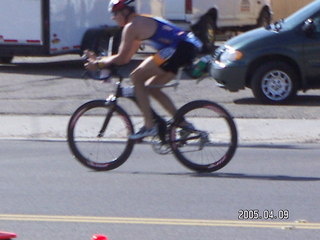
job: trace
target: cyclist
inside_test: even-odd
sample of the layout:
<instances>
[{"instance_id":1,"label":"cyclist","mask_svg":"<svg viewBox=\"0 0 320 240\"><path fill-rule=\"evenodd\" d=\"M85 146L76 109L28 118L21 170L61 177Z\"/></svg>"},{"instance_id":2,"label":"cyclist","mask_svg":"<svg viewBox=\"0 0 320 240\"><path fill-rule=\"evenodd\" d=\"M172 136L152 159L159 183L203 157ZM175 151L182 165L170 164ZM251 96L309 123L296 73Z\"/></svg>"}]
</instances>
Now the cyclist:
<instances>
[{"instance_id":1,"label":"cyclist","mask_svg":"<svg viewBox=\"0 0 320 240\"><path fill-rule=\"evenodd\" d=\"M90 70L95 70L98 68L104 68L111 64L122 65L128 63L139 48L142 41L156 49L157 53L145 59L130 75L132 81L135 88L135 95L139 106L144 117L144 126L136 133L129 137L134 140L141 139L147 136L154 136L158 134L158 128L153 121L150 105L149 94L155 99L173 116L176 112L175 106L170 98L159 88L146 88L148 86L165 84L173 79L181 66L191 64L197 53L201 49L202 43L191 33L186 32L169 22L160 18L144 15L137 14L134 5L134 0L111 0L109 4L109 10L112 14L114 19L119 26L123 27L121 41L118 53L114 55L105 57L97 58L93 53L87 52L88 61L85 67Z\"/></svg>"}]
</instances>

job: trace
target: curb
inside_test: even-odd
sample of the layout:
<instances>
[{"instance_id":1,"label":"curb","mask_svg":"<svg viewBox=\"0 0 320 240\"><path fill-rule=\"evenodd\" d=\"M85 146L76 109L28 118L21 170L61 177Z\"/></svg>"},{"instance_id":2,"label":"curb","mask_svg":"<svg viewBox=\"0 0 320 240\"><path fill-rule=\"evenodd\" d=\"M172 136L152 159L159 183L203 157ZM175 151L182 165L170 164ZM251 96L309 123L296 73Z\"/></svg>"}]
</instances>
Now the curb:
<instances>
[{"instance_id":1,"label":"curb","mask_svg":"<svg viewBox=\"0 0 320 240\"><path fill-rule=\"evenodd\" d=\"M320 143L320 135L319 120L315 119L310 120L288 119L241 119L237 118L235 120L237 127L239 144L262 144L285 143L295 144L304 143ZM66 135L67 127L70 116L60 115L2 115L0 118L0 139L46 140L66 140ZM134 117L133 122L142 122L142 117Z\"/></svg>"}]
</instances>

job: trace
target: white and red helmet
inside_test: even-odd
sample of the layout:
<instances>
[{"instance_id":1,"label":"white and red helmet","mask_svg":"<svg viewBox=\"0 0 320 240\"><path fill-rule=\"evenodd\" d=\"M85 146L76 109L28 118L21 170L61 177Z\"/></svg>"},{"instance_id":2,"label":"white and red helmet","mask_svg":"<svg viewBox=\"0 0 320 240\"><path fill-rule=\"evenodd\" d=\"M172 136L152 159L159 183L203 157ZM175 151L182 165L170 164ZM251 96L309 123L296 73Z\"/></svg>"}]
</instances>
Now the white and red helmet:
<instances>
[{"instance_id":1,"label":"white and red helmet","mask_svg":"<svg viewBox=\"0 0 320 240\"><path fill-rule=\"evenodd\" d=\"M110 13L115 12L121 10L127 7L132 7L133 9L134 5L134 1L136 0L110 0L109 5L109 9L108 9Z\"/></svg>"}]
</instances>

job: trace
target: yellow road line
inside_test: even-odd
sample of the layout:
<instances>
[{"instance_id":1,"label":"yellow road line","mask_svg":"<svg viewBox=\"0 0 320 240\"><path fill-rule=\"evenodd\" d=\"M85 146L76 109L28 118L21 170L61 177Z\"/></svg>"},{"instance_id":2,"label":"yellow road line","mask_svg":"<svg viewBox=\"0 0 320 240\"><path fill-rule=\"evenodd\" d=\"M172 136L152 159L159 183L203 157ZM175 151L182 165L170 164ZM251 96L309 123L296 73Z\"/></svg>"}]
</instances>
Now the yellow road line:
<instances>
[{"instance_id":1,"label":"yellow road line","mask_svg":"<svg viewBox=\"0 0 320 240\"><path fill-rule=\"evenodd\" d=\"M320 229L320 223L298 222L285 222L257 221L248 221L216 220L185 219L176 219L154 218L138 218L116 217L105 217L83 216L67 216L45 215L26 215L4 214L0 214L0 221L24 221L47 222L66 222L89 223L103 223L126 224L134 224L157 225L181 225L188 226L221 227L237 227L258 228L262 228L305 229Z\"/></svg>"}]
</instances>

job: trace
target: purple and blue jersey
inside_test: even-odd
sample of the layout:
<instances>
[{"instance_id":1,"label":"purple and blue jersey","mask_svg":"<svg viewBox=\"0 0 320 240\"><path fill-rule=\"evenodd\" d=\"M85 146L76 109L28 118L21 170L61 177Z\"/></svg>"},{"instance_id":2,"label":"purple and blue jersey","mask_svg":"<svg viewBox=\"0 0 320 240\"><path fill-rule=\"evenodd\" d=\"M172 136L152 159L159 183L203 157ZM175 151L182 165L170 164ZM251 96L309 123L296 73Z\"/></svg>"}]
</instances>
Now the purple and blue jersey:
<instances>
[{"instance_id":1,"label":"purple and blue jersey","mask_svg":"<svg viewBox=\"0 0 320 240\"><path fill-rule=\"evenodd\" d=\"M184 41L189 42L196 46L199 49L201 49L202 45L201 41L197 38L191 32L189 33L181 29L170 22L160 18L156 17L150 17L152 18L156 21L158 26L157 27L156 31L153 35L153 36L148 39L145 40L145 43L150 46L156 49L157 50L159 50L170 47L171 48L176 48L179 42Z\"/></svg>"}]
</instances>

